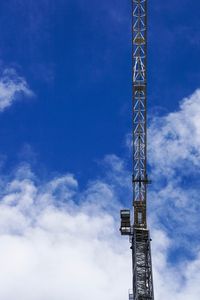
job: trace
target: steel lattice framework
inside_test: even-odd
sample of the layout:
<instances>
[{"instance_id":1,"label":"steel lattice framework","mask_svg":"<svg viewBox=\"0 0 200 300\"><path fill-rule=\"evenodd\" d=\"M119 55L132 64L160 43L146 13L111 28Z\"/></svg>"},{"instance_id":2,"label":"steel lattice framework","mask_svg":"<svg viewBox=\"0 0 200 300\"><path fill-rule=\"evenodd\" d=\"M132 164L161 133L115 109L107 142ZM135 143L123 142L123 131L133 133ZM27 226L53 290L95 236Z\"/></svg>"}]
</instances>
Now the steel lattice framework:
<instances>
[{"instance_id":1,"label":"steel lattice framework","mask_svg":"<svg viewBox=\"0 0 200 300\"><path fill-rule=\"evenodd\" d=\"M130 236L131 247L132 251L133 273L133 289L129 296L129 300L154 300L153 285L150 240L149 230L147 228L146 208L147 198L147 185L149 182L147 176L147 126L146 122L147 118L147 44L147 0L132 0L132 50L133 72L133 195L134 217L134 223L132 224L130 217L130 210L121 210L121 234Z\"/></svg>"},{"instance_id":2,"label":"steel lattice framework","mask_svg":"<svg viewBox=\"0 0 200 300\"><path fill-rule=\"evenodd\" d=\"M133 169L134 179L133 177L134 187L135 201L141 201L146 202L146 184L147 180L146 169L146 55L147 49L146 45L147 41L146 34L147 36L146 19L146 7L147 3L146 0L133 0L133 44L133 110L133 135L134 155L133 160L134 162Z\"/></svg>"}]
</instances>

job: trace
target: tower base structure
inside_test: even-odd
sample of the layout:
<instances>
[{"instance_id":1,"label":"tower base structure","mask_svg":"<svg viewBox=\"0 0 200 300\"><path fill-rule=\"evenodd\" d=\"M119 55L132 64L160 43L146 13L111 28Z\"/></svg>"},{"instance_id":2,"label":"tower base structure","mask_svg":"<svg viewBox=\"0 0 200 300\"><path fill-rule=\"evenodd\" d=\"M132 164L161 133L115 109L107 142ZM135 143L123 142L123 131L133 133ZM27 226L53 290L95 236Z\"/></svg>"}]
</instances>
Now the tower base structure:
<instances>
[{"instance_id":1,"label":"tower base structure","mask_svg":"<svg viewBox=\"0 0 200 300\"><path fill-rule=\"evenodd\" d=\"M131 247L132 251L133 271L133 288L132 295L130 294L129 298L135 300L154 300L153 285L152 269L151 256L150 235L148 230L144 228L134 228L132 236L130 236L132 246Z\"/></svg>"}]
</instances>

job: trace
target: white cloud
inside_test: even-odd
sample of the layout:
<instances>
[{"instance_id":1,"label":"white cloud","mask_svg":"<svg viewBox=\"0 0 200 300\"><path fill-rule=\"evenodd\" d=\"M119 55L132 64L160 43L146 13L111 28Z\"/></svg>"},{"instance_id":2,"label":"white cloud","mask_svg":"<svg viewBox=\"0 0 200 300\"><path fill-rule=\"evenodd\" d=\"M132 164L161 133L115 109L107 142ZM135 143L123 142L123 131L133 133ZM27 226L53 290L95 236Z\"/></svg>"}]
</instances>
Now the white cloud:
<instances>
[{"instance_id":1,"label":"white cloud","mask_svg":"<svg viewBox=\"0 0 200 300\"><path fill-rule=\"evenodd\" d=\"M184 99L180 103L180 109L164 116L154 118L150 124L149 133L149 153L151 172L153 183L149 196L151 213L150 218L150 222L153 228L161 230L161 235L165 232L164 238L153 231L154 239L154 275L157 299L167 299L171 298L179 300L199 299L200 266L200 238L198 226L200 209L199 196L200 137L200 123L199 119L200 109L200 90L198 90L190 96ZM165 246L166 244L166 249L158 249L159 238Z\"/></svg>"},{"instance_id":2,"label":"white cloud","mask_svg":"<svg viewBox=\"0 0 200 300\"><path fill-rule=\"evenodd\" d=\"M190 251L194 248L188 246L192 244L197 245L200 241L197 224L199 219L198 212L200 212L199 192L200 142L200 123L199 119L200 111L200 90L196 90L190 97L183 99L180 103L180 109L176 111L163 116L154 118L150 124L149 133L149 155L151 170L151 175L153 182L153 187L150 191L152 218L155 223L162 224L169 234L179 242L182 241L184 250ZM192 232L195 236L195 239L188 240Z\"/></svg>"},{"instance_id":3,"label":"white cloud","mask_svg":"<svg viewBox=\"0 0 200 300\"><path fill-rule=\"evenodd\" d=\"M27 97L33 96L33 92L30 89L25 79L24 78L19 76L14 69L8 68L3 71L1 78L0 76L0 112L4 111L4 110L10 106L15 102L20 99L21 96L23 95Z\"/></svg>"},{"instance_id":4,"label":"white cloud","mask_svg":"<svg viewBox=\"0 0 200 300\"><path fill-rule=\"evenodd\" d=\"M119 225L118 217L120 206L118 196L115 192L115 184L119 184L115 173L113 178L109 177L106 182L102 180L91 181L85 190L80 191L77 180L70 174L55 178L45 183L39 183L39 179L32 173L26 165L19 168L13 178L2 177L0 211L0 263L2 270L0 274L0 299L9 300L15 298L23 300L45 300L70 299L77 300L81 298L91 300L95 299L114 300L128 299L127 289L131 286L131 255L127 238L121 238L118 231ZM200 274L198 270L199 258L191 262L184 261L184 264L171 266L166 259L173 243L162 230L153 229L152 233L153 241L153 257L155 288L155 293L158 299L168 300L170 296L178 300L198 299L198 281ZM119 171L120 160L115 155L105 159L114 167L109 172ZM183 278L185 282L184 290L180 289ZM194 269L193 280L189 277ZM62 198L66 192L65 202ZM126 171L122 169L122 174Z\"/></svg>"},{"instance_id":5,"label":"white cloud","mask_svg":"<svg viewBox=\"0 0 200 300\"><path fill-rule=\"evenodd\" d=\"M121 200L131 203L130 184L124 162L114 155L105 157L104 164L105 177L101 179L90 181L84 190L80 190L78 182L72 174L66 174L41 183L27 165L19 167L12 178L1 176L0 213L0 263L2 272L0 274L0 299L9 300L17 299L24 300L47 300L68 299L77 300L81 298L91 300L128 300L127 290L131 285L131 255L127 238L121 238L119 234L119 209L122 208ZM156 299L199 300L200 262L200 254L198 224L200 208L198 201L198 181L190 184L190 188L183 185L183 178L188 175L186 171L181 173L181 166L190 164L189 172L193 179L198 172L195 167L199 164L195 141L199 142L199 136L197 115L200 108L199 91L181 103L180 110L155 120L150 128L150 135L153 135L150 152L152 172L154 179L149 196L151 213L150 220L152 231L152 254L153 260L155 293ZM193 260L180 251L187 247L192 252ZM168 259L177 249L180 259ZM194 129L193 140L186 131L190 127ZM167 154L170 160L163 161ZM177 169L180 173L177 180ZM170 134L175 131L172 139ZM179 150L175 149L181 144Z\"/></svg>"},{"instance_id":6,"label":"white cloud","mask_svg":"<svg viewBox=\"0 0 200 300\"><path fill-rule=\"evenodd\" d=\"M154 172L164 173L168 175L176 170L174 169L181 168L184 173L184 167L187 167L186 173L192 168L200 166L200 123L199 119L200 111L200 90L198 90L189 97L182 100L180 104L180 110L170 113L166 116L154 118L151 123L149 130L149 156L151 160L150 163L154 168Z\"/></svg>"},{"instance_id":7,"label":"white cloud","mask_svg":"<svg viewBox=\"0 0 200 300\"><path fill-rule=\"evenodd\" d=\"M6 300L15 298L23 300L66 299L81 299L126 299L130 278L130 251L125 241L121 240L118 230L119 224L117 224L114 217L105 210L106 201L113 201L112 206L116 206L117 212L119 208L113 192L113 188L107 183L100 181L91 182L86 190L80 193L76 179L70 174L49 181L44 184L37 184L27 166L18 171L14 179L3 182L4 190L1 197L0 212L0 263L3 271L0 275L0 298ZM82 202L77 204L75 198L82 198ZM65 203L63 199L63 193L66 193Z\"/></svg>"},{"instance_id":8,"label":"white cloud","mask_svg":"<svg viewBox=\"0 0 200 300\"><path fill-rule=\"evenodd\" d=\"M155 299L160 299L165 300L169 299L180 300L198 300L199 298L200 288L199 284L200 280L200 253L197 252L196 258L191 261L183 260L182 263L176 264L177 263L171 264L167 261L167 255L170 251L170 249L176 241L170 241L168 237L161 231L157 230L153 232L153 261L154 277L155 295Z\"/></svg>"}]
</instances>

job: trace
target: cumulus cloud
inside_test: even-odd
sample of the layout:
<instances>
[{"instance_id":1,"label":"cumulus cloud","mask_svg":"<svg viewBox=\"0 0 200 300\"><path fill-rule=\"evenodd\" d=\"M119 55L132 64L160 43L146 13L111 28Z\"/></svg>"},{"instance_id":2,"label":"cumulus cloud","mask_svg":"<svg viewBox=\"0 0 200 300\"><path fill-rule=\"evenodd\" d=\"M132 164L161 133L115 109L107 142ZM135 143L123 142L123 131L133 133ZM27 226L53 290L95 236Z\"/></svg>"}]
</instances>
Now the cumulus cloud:
<instances>
[{"instance_id":1,"label":"cumulus cloud","mask_svg":"<svg viewBox=\"0 0 200 300\"><path fill-rule=\"evenodd\" d=\"M14 177L9 179L2 179L3 190L1 195L0 210L0 263L3 271L0 275L0 298L7 300L15 298L23 300L70 299L126 299L128 282L130 282L130 252L126 242L121 240L118 230L119 226L115 220L116 215L106 211L106 201L108 209L115 206L118 216L118 201L111 184L99 180L90 182L84 191L79 191L78 181L70 173L44 183L40 185L34 174L25 166L19 168Z\"/></svg>"},{"instance_id":2,"label":"cumulus cloud","mask_svg":"<svg viewBox=\"0 0 200 300\"><path fill-rule=\"evenodd\" d=\"M153 243L153 263L155 294L155 299L160 299L165 300L169 299L182 300L198 300L199 298L200 288L199 284L200 280L200 252L197 251L195 260L184 260L180 263L169 263L168 259L168 255L176 241L170 240L163 231L157 230L153 230L152 234L154 242Z\"/></svg>"},{"instance_id":3,"label":"cumulus cloud","mask_svg":"<svg viewBox=\"0 0 200 300\"><path fill-rule=\"evenodd\" d=\"M41 182L39 177L32 172L30 166L26 165L21 166L15 170L14 175L1 176L0 187L0 263L2 271L0 275L0 299L9 300L15 299L28 300L47 300L68 299L77 300L81 298L91 300L125 300L129 298L127 292L131 284L131 255L127 239L119 236L119 211L126 203L131 203L130 179L124 161L114 155L108 155L103 162L104 175L97 180L92 179L82 191L74 174L66 174ZM179 110L171 114L153 120L149 130L152 137L150 152L151 172L154 180L149 195L150 220L152 231L152 249L155 293L156 299L199 300L200 262L199 233L197 228L200 209L198 198L198 189L199 183L196 179L198 162L197 148L195 144L199 137L197 114L200 109L199 90L191 96L181 102ZM181 165L190 165L188 171L192 179L189 187L183 184L187 174L186 170L181 172ZM194 129L193 142L187 133L187 125ZM181 144L184 148L184 153L179 153L176 148ZM189 249L191 256L187 256L186 249ZM169 160L163 160L168 156ZM171 131L174 135L172 140Z\"/></svg>"},{"instance_id":4,"label":"cumulus cloud","mask_svg":"<svg viewBox=\"0 0 200 300\"><path fill-rule=\"evenodd\" d=\"M21 166L15 173L15 177L2 177L1 186L0 219L0 263L3 271L0 275L0 298L10 300L14 298L35 300L50 299L75 299L86 298L90 300L95 299L127 299L127 291L131 284L131 257L127 239L122 239L119 235L118 211L121 205L115 192L116 174L106 182L102 179L90 182L85 190L80 191L78 183L72 174L66 174L40 184L38 179L31 171L28 166ZM173 243L162 230L154 230L152 234L153 238L153 253L155 288L157 296L165 300L171 295L176 299L184 300L191 299L184 296L188 293L191 297L191 283L190 274L195 267L194 281L197 282L199 274L196 270L199 262L198 258L190 263L185 263L185 268L178 266L169 266L167 260L168 252ZM187 284L184 293L178 289L184 277ZM198 299L198 284L192 294L192 299ZM113 160L112 164L116 163L116 157L111 156L107 161Z\"/></svg>"},{"instance_id":5,"label":"cumulus cloud","mask_svg":"<svg viewBox=\"0 0 200 300\"><path fill-rule=\"evenodd\" d=\"M119 181L116 176L105 179L91 181L85 189L81 191L75 177L71 174L66 174L41 183L36 175L34 175L27 164L16 169L14 176L1 177L0 226L0 264L3 271L0 275L0 299L9 300L15 298L23 300L45 300L70 299L77 300L81 298L91 300L95 299L100 300L119 300L128 298L128 289L131 285L131 255L127 239L121 238L119 234L119 210L121 206L115 188ZM156 298L165 300L169 299L169 295L175 299L180 300L198 299L199 293L198 281L200 276L198 268L200 261L200 255L190 262L185 260L180 264L169 264L168 255L174 243L163 230L154 229L152 233L153 243L153 257L155 290ZM105 158L107 162L114 168L109 170L112 174L116 168L119 173L120 159L115 156ZM181 287L184 280L184 288Z\"/></svg>"},{"instance_id":6,"label":"cumulus cloud","mask_svg":"<svg viewBox=\"0 0 200 300\"><path fill-rule=\"evenodd\" d=\"M153 254L154 276L155 293L157 299L167 299L171 298L179 300L194 299L199 299L199 288L198 284L200 277L200 272L198 271L200 250L200 238L198 225L200 209L199 194L200 181L199 176L200 154L200 123L199 119L200 111L200 90L198 89L191 95L181 101L178 110L164 115L155 117L151 120L148 132L149 146L148 144L149 172L153 183L149 187L148 208L149 206L149 222L152 229L153 243ZM128 136L126 144L130 147L132 142Z\"/></svg>"},{"instance_id":7,"label":"cumulus cloud","mask_svg":"<svg viewBox=\"0 0 200 300\"><path fill-rule=\"evenodd\" d=\"M155 171L169 175L174 172L178 168L182 168L182 174L184 171L184 167L187 167L186 172L200 166L200 123L199 119L200 111L200 89L187 98L183 99L180 104L180 108L178 111L170 113L165 116L154 118L151 123L149 130L149 151L150 163L154 168Z\"/></svg>"},{"instance_id":8,"label":"cumulus cloud","mask_svg":"<svg viewBox=\"0 0 200 300\"><path fill-rule=\"evenodd\" d=\"M3 71L1 76L0 79L0 112L4 111L5 109L9 107L23 96L24 96L28 97L33 96L33 92L30 89L26 81L23 77L19 76L15 70L10 68L8 68Z\"/></svg>"},{"instance_id":9,"label":"cumulus cloud","mask_svg":"<svg viewBox=\"0 0 200 300\"><path fill-rule=\"evenodd\" d=\"M150 198L152 199L151 212L151 216L155 223L162 224L164 229L174 238L178 241L176 247L188 252L196 251L191 245L196 246L200 243L200 237L198 231L198 223L199 217L197 212L200 212L199 191L200 142L200 123L199 119L200 111L200 90L197 90L191 95L180 102L180 108L176 111L163 116L157 117L152 120L149 129L149 158L151 169L151 176L153 180L153 187L150 191ZM191 240L191 232L195 236Z\"/></svg>"}]
</instances>

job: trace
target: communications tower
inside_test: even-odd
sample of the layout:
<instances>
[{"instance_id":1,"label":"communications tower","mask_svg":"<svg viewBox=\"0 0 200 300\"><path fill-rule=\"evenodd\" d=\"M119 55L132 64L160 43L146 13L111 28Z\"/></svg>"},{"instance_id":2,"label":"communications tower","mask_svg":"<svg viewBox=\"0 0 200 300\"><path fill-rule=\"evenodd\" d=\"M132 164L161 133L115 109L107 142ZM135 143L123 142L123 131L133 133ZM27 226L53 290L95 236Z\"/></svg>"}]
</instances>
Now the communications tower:
<instances>
[{"instance_id":1,"label":"communications tower","mask_svg":"<svg viewBox=\"0 0 200 300\"><path fill-rule=\"evenodd\" d=\"M132 290L129 295L129 300L154 300L151 254L150 240L150 236L147 224L147 186L149 182L147 175L147 115L147 108L146 104L147 100L147 0L132 0L132 54L133 90L133 118L132 116L133 127L133 204L134 217L132 222L130 210L127 209L121 210L121 226L120 230L122 235L128 235L131 243L132 259L133 283Z\"/></svg>"}]
</instances>

